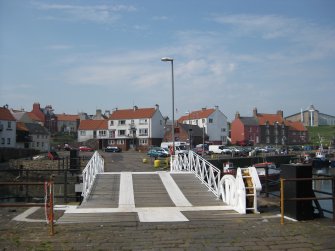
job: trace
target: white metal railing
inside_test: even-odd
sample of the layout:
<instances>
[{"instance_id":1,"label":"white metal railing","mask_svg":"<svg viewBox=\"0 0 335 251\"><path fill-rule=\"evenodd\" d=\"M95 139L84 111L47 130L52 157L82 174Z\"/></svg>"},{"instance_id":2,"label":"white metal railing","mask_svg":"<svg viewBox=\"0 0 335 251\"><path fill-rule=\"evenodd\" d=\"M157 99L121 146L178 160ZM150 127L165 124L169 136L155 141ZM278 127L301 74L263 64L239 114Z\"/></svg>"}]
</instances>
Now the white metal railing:
<instances>
[{"instance_id":1,"label":"white metal railing","mask_svg":"<svg viewBox=\"0 0 335 251\"><path fill-rule=\"evenodd\" d=\"M230 206L236 211L242 214L246 214L246 197L245 188L242 177L241 175L238 175L238 173L241 173L239 168L237 171L236 179L233 175L224 175L221 180L220 183L220 193L222 197L223 202Z\"/></svg>"},{"instance_id":2,"label":"white metal railing","mask_svg":"<svg viewBox=\"0 0 335 251\"><path fill-rule=\"evenodd\" d=\"M224 175L220 182L220 193L222 197L223 202L233 207L233 209L241 214L246 214L247 209L257 212L257 196L262 188L257 171L255 167L248 167L248 172L252 179L253 189L253 208L247 208L246 203L246 195L247 197L246 188L243 179L243 173L241 168L237 168L236 178L232 175Z\"/></svg>"},{"instance_id":3,"label":"white metal railing","mask_svg":"<svg viewBox=\"0 0 335 251\"><path fill-rule=\"evenodd\" d=\"M220 196L220 185L219 187L221 171L216 167L197 154L192 151L187 152L189 153L180 154L172 156L171 159L170 172L181 172L185 171L194 173L207 187L211 191L218 197Z\"/></svg>"},{"instance_id":4,"label":"white metal railing","mask_svg":"<svg viewBox=\"0 0 335 251\"><path fill-rule=\"evenodd\" d=\"M83 179L83 184L82 193L83 199L85 202L90 192L96 176L99 172L100 173L104 172L104 160L98 152L96 150L92 157L87 164L82 173Z\"/></svg>"}]
</instances>

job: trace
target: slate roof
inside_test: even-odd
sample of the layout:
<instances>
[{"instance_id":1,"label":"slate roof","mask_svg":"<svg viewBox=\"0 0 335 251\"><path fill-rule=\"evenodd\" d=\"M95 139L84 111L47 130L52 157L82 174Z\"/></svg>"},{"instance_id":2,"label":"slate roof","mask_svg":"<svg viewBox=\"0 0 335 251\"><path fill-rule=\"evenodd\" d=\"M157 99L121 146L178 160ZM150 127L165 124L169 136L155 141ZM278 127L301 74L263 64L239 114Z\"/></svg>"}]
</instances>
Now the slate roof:
<instances>
[{"instance_id":1,"label":"slate roof","mask_svg":"<svg viewBox=\"0 0 335 251\"><path fill-rule=\"evenodd\" d=\"M30 134L37 135L49 135L49 131L44 127L37 123L25 123L25 125L28 129Z\"/></svg>"},{"instance_id":2,"label":"slate roof","mask_svg":"<svg viewBox=\"0 0 335 251\"><path fill-rule=\"evenodd\" d=\"M259 124L257 119L253 117L240 117L240 119L244 125L253 126L258 126Z\"/></svg>"},{"instance_id":3,"label":"slate roof","mask_svg":"<svg viewBox=\"0 0 335 251\"><path fill-rule=\"evenodd\" d=\"M192 129L192 136L201 136L202 138L203 132L203 128L201 128L197 125L192 125L179 123L178 126L182 128L183 128L184 131L188 132L189 128Z\"/></svg>"},{"instance_id":4,"label":"slate roof","mask_svg":"<svg viewBox=\"0 0 335 251\"><path fill-rule=\"evenodd\" d=\"M152 118L157 109L153 108L138 108L136 109L125 109L113 111L109 119L113 120L128 119L135 119L148 118Z\"/></svg>"},{"instance_id":5,"label":"slate roof","mask_svg":"<svg viewBox=\"0 0 335 251\"><path fill-rule=\"evenodd\" d=\"M108 120L81 120L80 123L78 130L107 130L108 128Z\"/></svg>"},{"instance_id":6,"label":"slate roof","mask_svg":"<svg viewBox=\"0 0 335 251\"><path fill-rule=\"evenodd\" d=\"M3 107L0 107L0 120L9 121L16 121L16 120L9 110Z\"/></svg>"}]
</instances>

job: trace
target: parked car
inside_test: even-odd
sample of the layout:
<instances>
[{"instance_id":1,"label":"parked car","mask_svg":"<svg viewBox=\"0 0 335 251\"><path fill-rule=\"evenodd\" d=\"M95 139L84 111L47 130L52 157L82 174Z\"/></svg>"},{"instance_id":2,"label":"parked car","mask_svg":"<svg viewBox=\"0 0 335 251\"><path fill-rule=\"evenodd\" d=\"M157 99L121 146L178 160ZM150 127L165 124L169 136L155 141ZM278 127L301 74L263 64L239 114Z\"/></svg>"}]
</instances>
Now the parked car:
<instances>
[{"instance_id":1,"label":"parked car","mask_svg":"<svg viewBox=\"0 0 335 251\"><path fill-rule=\"evenodd\" d=\"M165 149L160 147L154 147L150 149L147 153L148 156L153 157L167 157L169 156L169 152Z\"/></svg>"},{"instance_id":2,"label":"parked car","mask_svg":"<svg viewBox=\"0 0 335 251\"><path fill-rule=\"evenodd\" d=\"M122 150L122 149L116 146L107 146L104 151L107 152L121 152Z\"/></svg>"},{"instance_id":3,"label":"parked car","mask_svg":"<svg viewBox=\"0 0 335 251\"><path fill-rule=\"evenodd\" d=\"M94 151L94 149L90 147L86 146L80 146L79 149L79 151L83 151L88 152Z\"/></svg>"},{"instance_id":4,"label":"parked car","mask_svg":"<svg viewBox=\"0 0 335 251\"><path fill-rule=\"evenodd\" d=\"M222 154L230 154L233 152L230 149L225 146L221 145L210 145L209 148L209 153Z\"/></svg>"}]
</instances>

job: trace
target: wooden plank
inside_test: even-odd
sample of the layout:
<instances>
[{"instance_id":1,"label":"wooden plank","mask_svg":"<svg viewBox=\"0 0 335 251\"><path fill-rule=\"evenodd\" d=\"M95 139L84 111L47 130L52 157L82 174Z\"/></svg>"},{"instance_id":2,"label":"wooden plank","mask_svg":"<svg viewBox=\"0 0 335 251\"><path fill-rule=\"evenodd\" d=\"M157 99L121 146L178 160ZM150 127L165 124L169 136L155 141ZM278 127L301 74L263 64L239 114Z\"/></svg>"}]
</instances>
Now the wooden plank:
<instances>
[{"instance_id":1,"label":"wooden plank","mask_svg":"<svg viewBox=\"0 0 335 251\"><path fill-rule=\"evenodd\" d=\"M224 203L219 199L211 192L209 190L204 184L202 184L200 180L192 173L187 174L183 173L184 174L173 173L175 174L171 174L172 177L190 203L194 206L213 206L224 205Z\"/></svg>"},{"instance_id":2,"label":"wooden plank","mask_svg":"<svg viewBox=\"0 0 335 251\"><path fill-rule=\"evenodd\" d=\"M133 181L135 204L136 207L173 207L175 206L168 194L160 178L156 172L152 174L133 174Z\"/></svg>"},{"instance_id":3,"label":"wooden plank","mask_svg":"<svg viewBox=\"0 0 335 251\"><path fill-rule=\"evenodd\" d=\"M92 207L93 208L106 207L117 208L119 204L119 200L120 178L120 174L111 174L107 175L99 174L97 176L91 192L86 202L83 202L80 206L80 208L88 208Z\"/></svg>"}]
</instances>

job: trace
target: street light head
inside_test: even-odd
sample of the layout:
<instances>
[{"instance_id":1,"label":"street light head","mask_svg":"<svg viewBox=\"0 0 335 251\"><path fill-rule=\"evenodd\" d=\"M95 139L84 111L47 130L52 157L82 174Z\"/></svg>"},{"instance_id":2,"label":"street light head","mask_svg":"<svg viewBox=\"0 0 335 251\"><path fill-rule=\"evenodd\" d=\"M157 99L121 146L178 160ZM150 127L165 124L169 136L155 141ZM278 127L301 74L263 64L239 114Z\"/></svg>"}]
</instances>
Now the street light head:
<instances>
[{"instance_id":1,"label":"street light head","mask_svg":"<svg viewBox=\"0 0 335 251\"><path fill-rule=\"evenodd\" d=\"M161 57L161 61L166 62L171 62L175 59L167 57L163 57L162 59Z\"/></svg>"}]
</instances>

